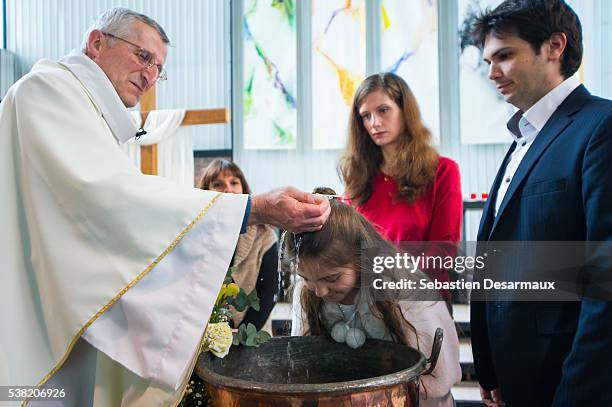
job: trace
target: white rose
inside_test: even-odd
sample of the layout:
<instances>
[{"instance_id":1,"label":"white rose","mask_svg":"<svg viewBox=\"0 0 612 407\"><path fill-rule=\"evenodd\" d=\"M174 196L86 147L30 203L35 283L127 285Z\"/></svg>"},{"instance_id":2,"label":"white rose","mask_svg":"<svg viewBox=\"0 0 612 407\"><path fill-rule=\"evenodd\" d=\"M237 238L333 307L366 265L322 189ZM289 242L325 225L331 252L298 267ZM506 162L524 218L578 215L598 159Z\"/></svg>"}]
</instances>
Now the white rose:
<instances>
[{"instance_id":1,"label":"white rose","mask_svg":"<svg viewBox=\"0 0 612 407\"><path fill-rule=\"evenodd\" d=\"M216 356L222 358L227 355L232 344L233 340L232 330L227 322L222 322L218 323L208 323L204 336L204 350L208 350Z\"/></svg>"}]
</instances>

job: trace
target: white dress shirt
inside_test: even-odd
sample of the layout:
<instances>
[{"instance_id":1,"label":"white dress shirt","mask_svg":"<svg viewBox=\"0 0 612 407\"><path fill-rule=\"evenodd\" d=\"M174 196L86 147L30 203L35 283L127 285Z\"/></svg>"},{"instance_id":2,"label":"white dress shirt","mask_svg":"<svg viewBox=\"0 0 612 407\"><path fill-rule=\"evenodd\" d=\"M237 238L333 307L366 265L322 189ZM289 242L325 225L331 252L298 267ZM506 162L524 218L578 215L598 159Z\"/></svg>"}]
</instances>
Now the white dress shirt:
<instances>
[{"instance_id":1,"label":"white dress shirt","mask_svg":"<svg viewBox=\"0 0 612 407\"><path fill-rule=\"evenodd\" d=\"M538 102L525 112L518 110L510 119L507 123L507 127L511 136L516 143L516 147L512 153L497 192L494 215L496 216L506 193L519 166L536 137L559 106L580 84L579 80L574 75L564 81L539 100Z\"/></svg>"}]
</instances>

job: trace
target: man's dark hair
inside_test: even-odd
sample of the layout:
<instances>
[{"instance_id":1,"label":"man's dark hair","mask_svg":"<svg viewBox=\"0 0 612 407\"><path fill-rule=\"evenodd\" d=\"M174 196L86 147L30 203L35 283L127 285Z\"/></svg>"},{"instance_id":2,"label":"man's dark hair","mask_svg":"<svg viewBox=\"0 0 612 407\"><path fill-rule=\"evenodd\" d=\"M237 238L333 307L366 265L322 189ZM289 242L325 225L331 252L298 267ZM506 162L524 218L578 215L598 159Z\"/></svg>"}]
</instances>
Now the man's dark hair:
<instances>
[{"instance_id":1,"label":"man's dark hair","mask_svg":"<svg viewBox=\"0 0 612 407\"><path fill-rule=\"evenodd\" d=\"M583 53L581 24L577 15L563 0L507 0L492 10L488 9L476 17L472 25L471 34L476 45L483 49L486 37L490 34L498 38L508 35L514 35L531 44L535 53L539 54L541 45L555 33L564 33L567 38L567 44L561 59L561 74L566 78L572 76L578 69L581 63Z\"/></svg>"}]
</instances>

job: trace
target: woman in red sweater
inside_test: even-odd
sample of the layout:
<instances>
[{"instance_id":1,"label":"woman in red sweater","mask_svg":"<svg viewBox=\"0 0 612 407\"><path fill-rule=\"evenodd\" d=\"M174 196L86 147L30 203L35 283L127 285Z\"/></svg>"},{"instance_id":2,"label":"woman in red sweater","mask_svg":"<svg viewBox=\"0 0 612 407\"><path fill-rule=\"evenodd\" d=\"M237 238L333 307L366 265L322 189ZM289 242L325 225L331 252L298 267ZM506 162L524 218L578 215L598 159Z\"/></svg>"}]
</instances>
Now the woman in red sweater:
<instances>
[{"instance_id":1,"label":"woman in red sweater","mask_svg":"<svg viewBox=\"0 0 612 407\"><path fill-rule=\"evenodd\" d=\"M348 144L339 164L339 170L346 187L346 195L359 212L373 224L386 239L401 247L401 242L459 242L462 222L462 198L458 165L450 159L439 155L431 145L431 135L422 120L416 99L403 79L392 73L380 73L368 77L355 92L349 126ZM439 281L449 281L449 275L444 269L425 269L431 278L435 278ZM445 255L444 249L428 247L424 249L426 255ZM441 293L446 300L451 299L448 291L442 289Z\"/></svg>"}]
</instances>

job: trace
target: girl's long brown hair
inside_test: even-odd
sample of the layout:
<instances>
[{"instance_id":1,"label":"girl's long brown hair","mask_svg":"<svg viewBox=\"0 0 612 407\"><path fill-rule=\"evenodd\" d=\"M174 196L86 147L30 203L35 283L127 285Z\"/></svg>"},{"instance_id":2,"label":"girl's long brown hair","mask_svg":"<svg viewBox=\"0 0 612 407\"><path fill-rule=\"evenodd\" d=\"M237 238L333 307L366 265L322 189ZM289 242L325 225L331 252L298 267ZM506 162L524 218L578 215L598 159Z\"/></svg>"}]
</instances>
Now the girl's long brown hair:
<instances>
[{"instance_id":1,"label":"girl's long brown hair","mask_svg":"<svg viewBox=\"0 0 612 407\"><path fill-rule=\"evenodd\" d=\"M357 207L362 205L370 198L374 179L383 163L382 149L373 142L366 129L359 113L359 109L366 96L375 91L382 90L401 108L404 125L404 131L398 141L397 154L393 163L387 163L392 170L391 176L395 179L398 185L398 198L402 198L412 204L433 182L439 159L438 153L431 145L431 134L424 125L416 99L405 81L394 73L380 73L369 76L361 83L355 94L349 120L348 140L347 145L338 165L338 170L344 182L347 194Z\"/></svg>"},{"instance_id":2,"label":"girl's long brown hair","mask_svg":"<svg viewBox=\"0 0 612 407\"><path fill-rule=\"evenodd\" d=\"M298 271L300 267L353 267L363 278L365 269L372 270L372 253L364 256L364 250L374 250L376 256L395 256L397 250L392 244L383 239L369 222L351 206L336 200L332 200L330 216L320 231L297 234L287 234L284 243L285 257L297 262ZM407 345L408 341L404 327L407 325L417 339L416 331L403 315L397 301L375 300L373 293L361 288L360 299L367 301L374 315L382 319L393 337L397 342ZM324 335L328 333L320 318L323 301L304 286L300 294L301 306L309 329L303 335ZM334 191L328 188L317 188L314 193L319 193L335 195ZM414 278L423 278L423 274L415 273Z\"/></svg>"}]
</instances>

